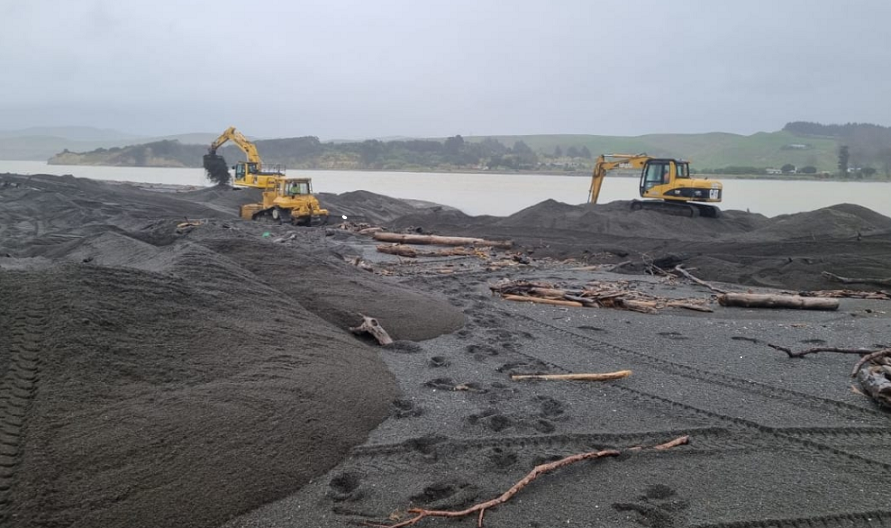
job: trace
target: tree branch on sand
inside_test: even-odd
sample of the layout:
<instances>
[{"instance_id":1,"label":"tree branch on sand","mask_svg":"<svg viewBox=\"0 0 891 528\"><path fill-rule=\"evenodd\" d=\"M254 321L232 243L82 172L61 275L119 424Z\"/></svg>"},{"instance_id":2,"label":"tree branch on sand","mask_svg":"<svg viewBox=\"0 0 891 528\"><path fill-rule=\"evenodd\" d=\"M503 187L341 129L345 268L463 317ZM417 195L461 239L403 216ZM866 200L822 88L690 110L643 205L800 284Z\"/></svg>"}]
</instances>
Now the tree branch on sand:
<instances>
[{"instance_id":1,"label":"tree branch on sand","mask_svg":"<svg viewBox=\"0 0 891 528\"><path fill-rule=\"evenodd\" d=\"M821 274L828 280L845 284L867 284L885 286L891 286L891 277L882 279L880 278L851 278L839 276L825 271Z\"/></svg>"},{"instance_id":2,"label":"tree branch on sand","mask_svg":"<svg viewBox=\"0 0 891 528\"><path fill-rule=\"evenodd\" d=\"M784 352L791 358L800 358L806 355L822 352L829 352L847 354L854 354L862 356L853 367L850 377L856 377L867 395L880 405L891 409L891 347L886 346L878 349L826 347L816 347L796 352L787 347L771 344L766 345L772 348Z\"/></svg>"},{"instance_id":3,"label":"tree branch on sand","mask_svg":"<svg viewBox=\"0 0 891 528\"><path fill-rule=\"evenodd\" d=\"M455 518L477 515L477 527L482 528L485 514L487 510L507 502L529 484L542 475L580 461L609 457L619 456L623 452L613 449L594 451L572 455L556 461L537 466L529 473L499 497L477 504L466 509L457 511L441 510L430 510L415 508L407 510L415 517L393 524L382 524L366 522L361 525L379 528L401 528L414 525L427 517L440 517ZM649 447L639 446L630 448L626 451L633 452L644 450L654 450L661 451L689 443L689 436L682 436L665 443Z\"/></svg>"}]
</instances>

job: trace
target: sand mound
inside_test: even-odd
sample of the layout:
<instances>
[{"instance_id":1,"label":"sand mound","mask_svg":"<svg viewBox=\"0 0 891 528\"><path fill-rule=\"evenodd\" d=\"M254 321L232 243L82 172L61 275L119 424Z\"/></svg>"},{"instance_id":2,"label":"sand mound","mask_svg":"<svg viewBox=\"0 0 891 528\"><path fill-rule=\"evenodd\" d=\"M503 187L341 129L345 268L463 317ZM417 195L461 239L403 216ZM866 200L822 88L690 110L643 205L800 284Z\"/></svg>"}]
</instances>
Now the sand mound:
<instances>
[{"instance_id":1,"label":"sand mound","mask_svg":"<svg viewBox=\"0 0 891 528\"><path fill-rule=\"evenodd\" d=\"M154 193L131 186L45 176L29 178L6 175L0 178L17 184L0 187L0 335L8 337L0 345L0 467L0 526L216 526L234 516L287 495L336 464L386 416L397 387L376 351L348 332L361 311L378 317L397 339L422 339L460 327L462 312L431 296L389 284L341 261L329 248L323 230L264 225L235 219L228 209L255 198L251 192L208 189L187 193ZM199 227L177 230L183 218L202 219ZM289 236L285 246L268 232Z\"/></svg>"},{"instance_id":2,"label":"sand mound","mask_svg":"<svg viewBox=\"0 0 891 528\"><path fill-rule=\"evenodd\" d=\"M19 409L26 408L25 423L12 435L18 466L3 526L215 526L232 516L288 494L333 465L384 416L395 393L391 377L372 349L365 347L258 282L247 283L241 278L216 277L228 297L196 287L186 281L130 269L77 265L40 272L0 272L0 333L10 337L4 358L38 368L29 388L8 374L1 385L8 405L1 411L5 421ZM277 300L274 313L267 308L271 300Z\"/></svg>"},{"instance_id":3,"label":"sand mound","mask_svg":"<svg viewBox=\"0 0 891 528\"><path fill-rule=\"evenodd\" d=\"M867 234L879 232L891 232L891 219L866 208L850 204L840 204L817 210L789 215L783 215L772 218L769 223L754 232L759 237L767 239L784 239L824 237L839 238L856 237L858 233Z\"/></svg>"},{"instance_id":4,"label":"sand mound","mask_svg":"<svg viewBox=\"0 0 891 528\"><path fill-rule=\"evenodd\" d=\"M320 193L318 197L322 206L328 209L333 218L340 218L343 214L353 221L377 224L387 223L403 216L429 211L439 212L453 209L445 206L414 200L402 200L361 190L339 194Z\"/></svg>"},{"instance_id":5,"label":"sand mound","mask_svg":"<svg viewBox=\"0 0 891 528\"><path fill-rule=\"evenodd\" d=\"M825 280L821 271L856 277L884 277L888 275L886 262L891 258L891 219L860 206L842 204L809 212L770 218L741 211L724 211L720 218L686 218L649 211L631 211L627 201L598 205L573 205L547 200L507 217L467 217L448 212L429 212L401 218L392 223L393 227L418 226L432 233L513 239L519 249L537 257L572 258L592 262L616 263L627 259L635 263L622 269L640 273L652 260L671 255L677 261L696 268L696 274L706 279L789 289L832 289L840 286Z\"/></svg>"},{"instance_id":6,"label":"sand mound","mask_svg":"<svg viewBox=\"0 0 891 528\"><path fill-rule=\"evenodd\" d=\"M359 313L374 315L394 339L420 340L428 339L457 330L464 324L463 314L444 300L388 282L365 272L357 272L355 267L326 258L325 253L315 252L307 253L304 248L273 244L260 240L244 240L219 239L202 241L203 245L233 260L267 284L295 299L304 307L340 328L356 327L360 321Z\"/></svg>"}]
</instances>

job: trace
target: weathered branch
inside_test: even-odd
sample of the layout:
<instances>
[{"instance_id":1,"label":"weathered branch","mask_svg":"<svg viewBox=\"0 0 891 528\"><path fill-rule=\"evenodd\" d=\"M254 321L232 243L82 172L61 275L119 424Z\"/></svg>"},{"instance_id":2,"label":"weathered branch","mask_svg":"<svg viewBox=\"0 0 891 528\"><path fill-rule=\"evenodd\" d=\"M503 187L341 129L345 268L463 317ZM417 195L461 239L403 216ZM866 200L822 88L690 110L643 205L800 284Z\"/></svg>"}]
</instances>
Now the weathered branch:
<instances>
[{"instance_id":1,"label":"weathered branch","mask_svg":"<svg viewBox=\"0 0 891 528\"><path fill-rule=\"evenodd\" d=\"M415 508L409 509L407 513L416 514L412 518L393 524L381 524L366 522L363 525L381 528L401 528L414 525L427 517L436 517L457 518L477 514L477 527L482 528L485 513L489 509L505 503L518 493L530 483L542 475L580 461L609 457L615 457L621 455L621 451L610 449L572 455L553 462L537 466L521 480L500 496L491 500L477 504L466 509L457 511L439 510L430 510ZM661 451L689 443L689 436L682 436L668 442L654 446L647 447L637 446L627 450L634 452L649 449Z\"/></svg>"},{"instance_id":2,"label":"weathered branch","mask_svg":"<svg viewBox=\"0 0 891 528\"><path fill-rule=\"evenodd\" d=\"M692 275L679 264L674 267L674 271L678 272L690 280L711 290L722 294L727 293L727 291L716 287L715 286Z\"/></svg>"},{"instance_id":3,"label":"weathered branch","mask_svg":"<svg viewBox=\"0 0 891 528\"><path fill-rule=\"evenodd\" d=\"M880 350L874 351L863 357L856 363L852 371L851 375L852 377L856 376L857 372L867 363L878 359L882 357L891 357L891 348L885 348Z\"/></svg>"},{"instance_id":4,"label":"weathered branch","mask_svg":"<svg viewBox=\"0 0 891 528\"><path fill-rule=\"evenodd\" d=\"M557 380L580 381L606 381L626 378L632 374L632 370L623 370L619 371L606 373L583 373L561 374L516 374L509 376L515 381L532 379L537 380Z\"/></svg>"},{"instance_id":5,"label":"weathered branch","mask_svg":"<svg viewBox=\"0 0 891 528\"><path fill-rule=\"evenodd\" d=\"M506 300L521 302L526 302L572 307L581 307L585 306L581 302L550 299L534 297L514 295L505 295L502 297Z\"/></svg>"},{"instance_id":6,"label":"weathered branch","mask_svg":"<svg viewBox=\"0 0 891 528\"><path fill-rule=\"evenodd\" d=\"M796 352L787 347L767 343L767 346L786 353L791 358L798 358L806 356L804 355L815 354L821 352L830 352L848 354L855 354L859 355L870 354L876 351L875 349L851 348L827 347L815 347Z\"/></svg>"},{"instance_id":7,"label":"weathered branch","mask_svg":"<svg viewBox=\"0 0 891 528\"><path fill-rule=\"evenodd\" d=\"M711 313L715 310L707 306L703 305L680 301L669 301L665 306L673 307L682 308L694 311L705 312Z\"/></svg>"},{"instance_id":8,"label":"weathered branch","mask_svg":"<svg viewBox=\"0 0 891 528\"><path fill-rule=\"evenodd\" d=\"M884 286L891 286L891 277L883 279L877 278L851 278L839 276L829 272L824 271L821 275L828 280L845 284L868 284Z\"/></svg>"},{"instance_id":9,"label":"weathered branch","mask_svg":"<svg viewBox=\"0 0 891 528\"><path fill-rule=\"evenodd\" d=\"M426 257L459 256L474 256L488 259L488 255L480 249L471 249L460 247L456 247L430 251L424 251L416 249L408 245L397 244L391 245L380 245L376 246L377 251L383 253L396 255L409 258Z\"/></svg>"}]
</instances>

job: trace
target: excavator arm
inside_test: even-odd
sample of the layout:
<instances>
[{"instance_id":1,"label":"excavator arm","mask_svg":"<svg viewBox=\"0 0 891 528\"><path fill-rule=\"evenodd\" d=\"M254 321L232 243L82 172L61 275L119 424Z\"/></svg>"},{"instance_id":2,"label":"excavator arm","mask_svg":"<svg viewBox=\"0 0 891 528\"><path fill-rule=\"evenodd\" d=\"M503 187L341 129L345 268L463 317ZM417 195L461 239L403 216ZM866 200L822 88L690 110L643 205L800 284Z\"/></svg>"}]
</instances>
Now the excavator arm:
<instances>
[{"instance_id":1,"label":"excavator arm","mask_svg":"<svg viewBox=\"0 0 891 528\"><path fill-rule=\"evenodd\" d=\"M209 150L210 154L216 154L216 150L228 141L232 141L245 153L248 163L256 163L258 167L263 164L258 153L256 146L251 142L242 134L233 127L230 127L220 135L211 145Z\"/></svg>"},{"instance_id":2,"label":"excavator arm","mask_svg":"<svg viewBox=\"0 0 891 528\"><path fill-rule=\"evenodd\" d=\"M607 154L598 157L593 171L591 183L589 191L588 203L597 203L604 178L608 172L620 167L627 168L641 169L651 157L644 154L631 155L623 154Z\"/></svg>"}]
</instances>

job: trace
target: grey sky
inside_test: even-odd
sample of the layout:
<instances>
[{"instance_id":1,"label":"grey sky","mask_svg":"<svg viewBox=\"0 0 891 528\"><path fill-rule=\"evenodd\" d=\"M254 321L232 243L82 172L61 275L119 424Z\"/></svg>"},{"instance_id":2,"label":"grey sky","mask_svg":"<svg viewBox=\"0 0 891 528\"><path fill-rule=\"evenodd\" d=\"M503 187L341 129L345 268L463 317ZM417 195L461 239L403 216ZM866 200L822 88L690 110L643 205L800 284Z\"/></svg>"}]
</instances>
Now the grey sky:
<instances>
[{"instance_id":1,"label":"grey sky","mask_svg":"<svg viewBox=\"0 0 891 528\"><path fill-rule=\"evenodd\" d=\"M89 125L151 135L220 130L231 124L256 137L314 135L327 138L563 133L634 135L663 132L750 132L777 130L788 120L891 123L891 2L884 0L745 0L555 1L416 0L284 1L122 0L112 1L0 0L1 36L0 129L62 125Z\"/></svg>"}]
</instances>

